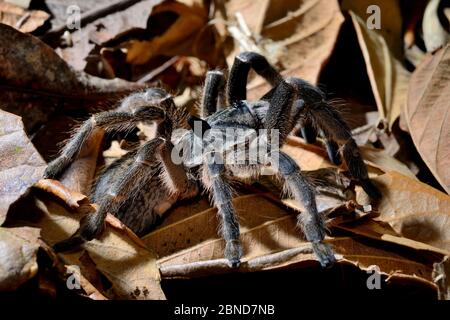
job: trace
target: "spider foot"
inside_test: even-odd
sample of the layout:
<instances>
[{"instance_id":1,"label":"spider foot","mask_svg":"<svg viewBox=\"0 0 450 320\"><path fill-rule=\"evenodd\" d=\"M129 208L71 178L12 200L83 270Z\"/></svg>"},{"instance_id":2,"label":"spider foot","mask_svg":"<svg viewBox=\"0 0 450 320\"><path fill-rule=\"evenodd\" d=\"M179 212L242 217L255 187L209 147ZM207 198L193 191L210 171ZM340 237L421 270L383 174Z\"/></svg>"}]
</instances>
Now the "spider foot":
<instances>
[{"instance_id":1,"label":"spider foot","mask_svg":"<svg viewBox=\"0 0 450 320\"><path fill-rule=\"evenodd\" d=\"M242 250L241 245L239 240L230 240L232 241L227 241L224 254L226 259L227 259L231 268L238 268L240 265L240 259L242 256Z\"/></svg>"},{"instance_id":2,"label":"spider foot","mask_svg":"<svg viewBox=\"0 0 450 320\"><path fill-rule=\"evenodd\" d=\"M313 250L318 260L322 267L326 268L330 268L333 266L336 261L333 250L332 250L330 245L327 244L322 242L313 242L312 245Z\"/></svg>"}]
</instances>

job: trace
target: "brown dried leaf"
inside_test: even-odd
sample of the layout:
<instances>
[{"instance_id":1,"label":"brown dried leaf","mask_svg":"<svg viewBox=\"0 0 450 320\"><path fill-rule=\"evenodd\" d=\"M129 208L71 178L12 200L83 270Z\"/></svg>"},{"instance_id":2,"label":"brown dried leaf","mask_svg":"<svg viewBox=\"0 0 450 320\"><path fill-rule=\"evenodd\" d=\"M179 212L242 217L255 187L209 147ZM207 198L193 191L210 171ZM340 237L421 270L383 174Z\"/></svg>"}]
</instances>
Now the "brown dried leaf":
<instances>
[{"instance_id":1,"label":"brown dried leaf","mask_svg":"<svg viewBox=\"0 0 450 320\"><path fill-rule=\"evenodd\" d=\"M0 225L3 224L10 205L27 192L28 188L36 182L42 175L45 168L45 163L28 138L24 131L23 125L20 117L8 113L0 110Z\"/></svg>"},{"instance_id":2,"label":"brown dried leaf","mask_svg":"<svg viewBox=\"0 0 450 320\"><path fill-rule=\"evenodd\" d=\"M411 79L408 94L408 99L405 111L405 116L407 124L415 145L428 167L446 192L450 194L450 143L450 104L448 103L450 96L450 81L448 77L450 70L448 62L450 55L450 45L448 45L433 56L429 55L416 70Z\"/></svg>"},{"instance_id":3,"label":"brown dried leaf","mask_svg":"<svg viewBox=\"0 0 450 320\"><path fill-rule=\"evenodd\" d=\"M296 226L297 219L295 213L265 194L253 194L236 198L232 201L237 210L241 225L241 239L245 254L238 272L250 272L288 267L307 267L313 265L315 260L310 244L303 240L301 233ZM155 249L160 257L158 262L163 277L193 277L232 272L223 256L224 242L217 234L218 226L216 209L210 209L191 215L186 218L164 226L144 237L143 241ZM378 265L384 274L412 277L418 276L427 281L431 281L432 261L425 263L412 256L387 248L382 249L378 246L371 245L346 237L328 239L335 249L342 263L349 262L356 265L364 270L373 265ZM199 224L204 227L198 229Z\"/></svg>"},{"instance_id":4,"label":"brown dried leaf","mask_svg":"<svg viewBox=\"0 0 450 320\"><path fill-rule=\"evenodd\" d=\"M143 238L144 243L149 247L156 251L157 255L161 258L185 249L198 245L205 241L219 238L218 233L219 227L218 222L217 211L214 207L203 211L200 211L196 214L191 214L187 217L164 226L150 233ZM254 195L242 196L234 199L233 203L240 221L241 228L241 232L250 229L267 221L287 214L282 205L274 203L261 195ZM220 255L224 253L217 252Z\"/></svg>"},{"instance_id":5,"label":"brown dried leaf","mask_svg":"<svg viewBox=\"0 0 450 320\"><path fill-rule=\"evenodd\" d=\"M87 63L86 58L94 48L96 44L101 46L107 42L126 32L136 28L145 29L147 25L147 21L152 10L155 5L159 4L162 0L147 0L140 1L133 5L121 10L111 13L104 17L102 17L71 33L71 38L74 46L61 49L61 55L75 70L83 70ZM105 3L106 7L111 3Z\"/></svg>"},{"instance_id":6,"label":"brown dried leaf","mask_svg":"<svg viewBox=\"0 0 450 320\"><path fill-rule=\"evenodd\" d=\"M0 24L0 55L3 61L0 65L0 86L4 87L0 93L0 99L2 103L2 109L22 115L27 130L43 123L56 108L63 108L74 107L81 108L90 103L95 105L96 101L116 96L116 94L142 88L143 85L128 82L120 79L108 80L93 77L81 72L75 72L56 54L54 50L35 37L21 32L5 24ZM11 50L11 44L14 44L14 50Z\"/></svg>"},{"instance_id":7,"label":"brown dried leaf","mask_svg":"<svg viewBox=\"0 0 450 320\"><path fill-rule=\"evenodd\" d=\"M301 234L296 227L296 217L292 215L286 215L279 218L267 221L250 229L246 229L241 232L241 240L246 254L242 260L242 264L237 272L249 272L282 268L290 266L300 267L308 267L314 264L315 257L309 244L303 240ZM379 266L381 271L386 274L399 274L413 277L419 276L426 280L431 281L432 263L427 264L389 248L382 249L378 246L370 245L348 237L329 238L327 241L332 244L341 263L349 262L364 270L373 265ZM158 260L161 267L162 277L192 277L209 275L219 273L227 273L231 271L223 257L224 244L222 239L211 239Z\"/></svg>"},{"instance_id":8,"label":"brown dried leaf","mask_svg":"<svg viewBox=\"0 0 450 320\"><path fill-rule=\"evenodd\" d=\"M392 171L400 173L412 179L417 179L415 175L406 165L395 158L388 155L385 151L368 147L360 147L362 156L366 163L371 167L379 169L386 173Z\"/></svg>"},{"instance_id":9,"label":"brown dried leaf","mask_svg":"<svg viewBox=\"0 0 450 320\"><path fill-rule=\"evenodd\" d=\"M347 231L353 234L366 237L372 239L378 240L411 248L420 252L427 256L431 255L440 258L448 254L448 251L429 245L425 243L402 237L395 232L389 225L372 220L363 220L355 223L351 222L350 223L344 222L338 225L334 225L335 228Z\"/></svg>"},{"instance_id":10,"label":"brown dried leaf","mask_svg":"<svg viewBox=\"0 0 450 320\"><path fill-rule=\"evenodd\" d=\"M246 22L252 26L255 33L263 26L260 33L263 38L274 42L278 46L285 49L277 59L282 67L282 75L287 76L294 76L302 78L316 84L322 69L329 58L335 45L340 28L344 20L337 0L315 0L299 1L283 0L284 1L258 3L258 11L251 10L255 5L255 1L231 1L229 8L241 12ZM270 86L260 78L255 78L248 86L248 93L249 99L256 99L269 90Z\"/></svg>"},{"instance_id":11,"label":"brown dried leaf","mask_svg":"<svg viewBox=\"0 0 450 320\"><path fill-rule=\"evenodd\" d=\"M38 229L26 227L16 228L0 228L0 291L9 291L16 290L19 286L33 277L37 273L38 267L36 260L36 256L39 246L38 239L40 235L40 230Z\"/></svg>"},{"instance_id":12,"label":"brown dried leaf","mask_svg":"<svg viewBox=\"0 0 450 320\"><path fill-rule=\"evenodd\" d=\"M378 206L379 216L375 219L389 224L398 235L442 249L450 253L450 196L443 193L425 184L402 175L396 172L390 172L373 179L375 183L379 186L382 193L382 197Z\"/></svg>"},{"instance_id":13,"label":"brown dried leaf","mask_svg":"<svg viewBox=\"0 0 450 320\"><path fill-rule=\"evenodd\" d=\"M43 25L45 21L49 18L49 14L44 11L38 10L25 10L18 6L8 3L4 2L0 2L0 22L11 26L23 32L31 32Z\"/></svg>"},{"instance_id":14,"label":"brown dried leaf","mask_svg":"<svg viewBox=\"0 0 450 320\"><path fill-rule=\"evenodd\" d=\"M91 260L87 262L88 259L90 259L87 253L79 259L83 262L81 273L71 265L66 265L57 255L49 245L44 242L45 241L40 240L40 246L52 261L52 266L56 271L57 275L62 281L67 282L67 275L75 275L80 278L78 278L80 286L85 292L87 297L93 300L109 300L87 279L94 279L95 283L99 288L103 288L103 286L100 282L100 278L98 276L98 272L95 268L95 265ZM96 277L92 277L90 272L95 273ZM86 265L93 268L94 270L86 268ZM42 290L41 286L39 290Z\"/></svg>"},{"instance_id":15,"label":"brown dried leaf","mask_svg":"<svg viewBox=\"0 0 450 320\"><path fill-rule=\"evenodd\" d=\"M400 115L401 109L406 102L407 87L409 82L410 74L392 54L389 46L385 38L377 32L366 27L366 22L355 13L350 12L351 17L357 34L359 43L366 63L367 71L379 112L380 120L382 124L386 123L390 131L394 122Z\"/></svg>"},{"instance_id":16,"label":"brown dried leaf","mask_svg":"<svg viewBox=\"0 0 450 320\"><path fill-rule=\"evenodd\" d=\"M48 193L52 194L61 200L66 204L72 209L76 209L80 207L80 202L87 199L86 196L78 192L70 190L63 186L60 182L56 180L46 179L40 179L34 186L34 187Z\"/></svg>"},{"instance_id":17,"label":"brown dried leaf","mask_svg":"<svg viewBox=\"0 0 450 320\"><path fill-rule=\"evenodd\" d=\"M55 52L55 51L37 38L28 34L22 33L4 24L0 24L0 54L3 58L3 62L0 66L0 77L5 85L57 93L65 92L67 94L92 94L96 92L102 92L127 91L134 89L142 88L142 86L137 84L117 79L113 80L107 80L93 77L81 72L75 73ZM11 50L10 44L14 42L14 50Z\"/></svg>"},{"instance_id":18,"label":"brown dried leaf","mask_svg":"<svg viewBox=\"0 0 450 320\"><path fill-rule=\"evenodd\" d=\"M159 284L160 279L155 254L128 236L129 230L125 231L117 227L117 222L113 228L107 225L104 232L99 240L94 240L86 243L79 249L70 252L58 254L59 258L67 265L80 266L81 274L88 278L94 265L97 270L111 282L112 287L109 291L100 291L104 296L126 299L165 299ZM78 228L80 218L86 214L82 212L69 212L62 206L42 195L37 195L37 206L39 213L39 220L28 224L41 228L41 238L50 245L67 238ZM68 189L62 194L71 194ZM86 260L86 254L90 259ZM96 283L90 279L90 283Z\"/></svg>"},{"instance_id":19,"label":"brown dried leaf","mask_svg":"<svg viewBox=\"0 0 450 320\"><path fill-rule=\"evenodd\" d=\"M149 19L150 23L149 28L159 28L151 23L157 17L168 15L177 15L177 19L165 30L162 33L143 41L139 40L131 40L126 44L127 50L127 62L134 64L143 64L160 55L167 56L192 56L197 57L205 61L211 65L216 65L220 52L220 48L217 34L213 25L208 25L208 13L202 1L197 0L191 1L166 1L154 7Z\"/></svg>"},{"instance_id":20,"label":"brown dried leaf","mask_svg":"<svg viewBox=\"0 0 450 320\"><path fill-rule=\"evenodd\" d=\"M381 20L381 29L368 30L375 32L383 38L393 55L398 59L403 59L403 43L402 39L403 31L403 17L400 5L400 0L360 0L356 1L350 0L343 0L341 6L342 10L351 11L361 18L362 20L372 22L369 17L373 15L373 12L367 12L370 6L375 5L380 8ZM365 23L365 28L368 29Z\"/></svg>"}]
</instances>

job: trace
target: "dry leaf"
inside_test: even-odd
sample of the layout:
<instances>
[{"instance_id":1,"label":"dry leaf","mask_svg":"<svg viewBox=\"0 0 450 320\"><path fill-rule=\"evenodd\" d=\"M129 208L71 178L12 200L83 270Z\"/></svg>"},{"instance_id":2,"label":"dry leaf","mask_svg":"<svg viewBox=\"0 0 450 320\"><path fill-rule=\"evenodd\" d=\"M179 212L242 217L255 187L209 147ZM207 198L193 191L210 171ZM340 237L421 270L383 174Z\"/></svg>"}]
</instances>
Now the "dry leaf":
<instances>
[{"instance_id":1,"label":"dry leaf","mask_svg":"<svg viewBox=\"0 0 450 320\"><path fill-rule=\"evenodd\" d=\"M52 263L53 270L56 270L57 275L60 279L62 281L67 283L67 277L71 275L78 277L79 282L81 289L83 289L87 297L94 300L109 300L84 276L87 275L91 279L89 272L85 269L86 259L81 258L80 261L83 261L82 271L78 273L78 269L71 265L65 265L49 245L44 242L45 241L40 240L39 242L42 249L48 256L51 259ZM103 288L103 285L98 281L95 283L99 288ZM40 283L40 291L42 289ZM101 280L99 279L93 279L95 280Z\"/></svg>"},{"instance_id":2,"label":"dry leaf","mask_svg":"<svg viewBox=\"0 0 450 320\"><path fill-rule=\"evenodd\" d=\"M282 67L282 75L287 76L296 76L316 84L322 69L329 58L335 45L340 28L344 20L336 0L312 0L296 2L286 0L276 2L270 1L270 4L258 2L258 8L256 12L252 9L255 5L255 1L233 1L227 6L233 10L239 10L246 22L252 26L254 33L261 29L260 37L273 42L273 46L277 46L286 49L276 59ZM271 87L261 78L256 78L248 84L248 99L253 100L260 98Z\"/></svg>"},{"instance_id":3,"label":"dry leaf","mask_svg":"<svg viewBox=\"0 0 450 320\"><path fill-rule=\"evenodd\" d=\"M200 207L196 207L199 213L189 215L181 220L175 221L171 224L161 227L142 238L147 246L155 250L160 258L167 256L174 253L196 245L208 240L219 238L218 231L219 229L218 224L217 209L213 208L205 210ZM241 233L267 221L287 214L280 204L275 204L271 201L260 195L249 195L236 198L233 201L241 227ZM223 252L218 254L223 256Z\"/></svg>"},{"instance_id":4,"label":"dry leaf","mask_svg":"<svg viewBox=\"0 0 450 320\"><path fill-rule=\"evenodd\" d=\"M378 205L379 216L375 219L389 224L398 235L421 242L446 251L450 253L450 196L443 193L425 184L402 175L396 172L391 172L375 178L373 180L381 189L382 197Z\"/></svg>"},{"instance_id":5,"label":"dry leaf","mask_svg":"<svg viewBox=\"0 0 450 320\"><path fill-rule=\"evenodd\" d=\"M40 233L39 229L26 227L16 228L0 228L0 291L11 290L16 290L19 286L33 277L37 273L38 267L36 260L36 257L39 246L38 240Z\"/></svg>"},{"instance_id":6,"label":"dry leaf","mask_svg":"<svg viewBox=\"0 0 450 320\"><path fill-rule=\"evenodd\" d=\"M194 0L196 1L166 1L154 7L149 19L150 23L154 19L159 19L166 16L177 16L176 20L161 33L154 36L147 40L132 40L125 44L127 48L127 62L134 64L143 64L160 55L169 56L174 56L178 55L187 56L195 56L205 61L211 65L216 65L219 55L219 50L216 31L214 25L208 26L208 13L202 1ZM153 31L149 29L149 34Z\"/></svg>"},{"instance_id":7,"label":"dry leaf","mask_svg":"<svg viewBox=\"0 0 450 320\"><path fill-rule=\"evenodd\" d=\"M154 6L161 2L161 0L147 0L141 1L122 10L117 11L100 18L88 24L82 28L71 33L71 38L74 45L61 50L61 57L77 70L83 70L87 63L86 58L96 45L101 45L134 28L145 29L147 25L147 21ZM105 3L106 7L110 3Z\"/></svg>"},{"instance_id":8,"label":"dry leaf","mask_svg":"<svg viewBox=\"0 0 450 320\"><path fill-rule=\"evenodd\" d=\"M386 173L392 171L398 172L412 179L417 179L414 173L403 163L393 157L388 155L385 151L368 147L360 147L362 156L366 163L370 166L381 170Z\"/></svg>"},{"instance_id":9,"label":"dry leaf","mask_svg":"<svg viewBox=\"0 0 450 320\"><path fill-rule=\"evenodd\" d=\"M253 33L257 34L261 34L264 24L266 20L266 15L269 13L268 10L270 8L272 13L274 8L279 8L280 10L284 10L285 4L290 1L286 1L282 0L278 2L278 6L270 6L271 0L250 1L252 0L231 0L226 2L226 10L229 18L239 12L241 14L242 14L248 27Z\"/></svg>"},{"instance_id":10,"label":"dry leaf","mask_svg":"<svg viewBox=\"0 0 450 320\"><path fill-rule=\"evenodd\" d=\"M66 204L72 209L76 209L80 207L80 202L84 200L88 200L86 196L78 192L70 190L63 186L60 182L56 180L46 179L42 179L33 185L34 187L50 194L52 194L61 200Z\"/></svg>"},{"instance_id":11,"label":"dry leaf","mask_svg":"<svg viewBox=\"0 0 450 320\"><path fill-rule=\"evenodd\" d=\"M0 65L0 78L2 79L0 97L2 109L22 116L27 132L31 131L47 120L54 110L65 108L83 108L89 105L97 105L98 100L103 100L113 97L117 98L118 94L142 88L143 85L118 79L110 80L102 79L90 76L82 72L74 72L51 48L35 37L21 32L7 25L0 24L0 55L3 61ZM10 50L13 42L15 50Z\"/></svg>"},{"instance_id":12,"label":"dry leaf","mask_svg":"<svg viewBox=\"0 0 450 320\"><path fill-rule=\"evenodd\" d=\"M0 77L10 86L15 86L33 90L41 90L56 93L63 91L67 94L92 94L102 92L127 91L142 88L142 85L117 79L113 80L107 80L93 77L81 72L77 73L72 70L54 51L54 50L33 36L22 33L6 25L0 24L0 54L3 58L3 62L0 66ZM15 46L15 50L11 50L10 45L13 42Z\"/></svg>"},{"instance_id":13,"label":"dry leaf","mask_svg":"<svg viewBox=\"0 0 450 320\"><path fill-rule=\"evenodd\" d=\"M241 240L246 254L242 260L242 264L237 272L248 272L284 268L289 266L298 268L311 266L315 258L309 244L303 240L300 233L296 228L296 218L293 214L268 221L251 229L242 231ZM423 262L393 250L387 250L347 237L339 237L326 240L332 244L341 262L349 262L364 270L376 264L384 274L400 274L412 277L420 277L431 282L432 265ZM232 272L223 258L223 239L212 239L163 258L158 261L161 266L162 277L189 277L202 276L220 273Z\"/></svg>"},{"instance_id":14,"label":"dry leaf","mask_svg":"<svg viewBox=\"0 0 450 320\"><path fill-rule=\"evenodd\" d=\"M25 10L18 6L4 2L0 2L0 22L11 26L23 32L31 32L43 25L45 21L49 18L49 14L44 11L38 10Z\"/></svg>"},{"instance_id":15,"label":"dry leaf","mask_svg":"<svg viewBox=\"0 0 450 320\"><path fill-rule=\"evenodd\" d=\"M400 4L400 0L359 0L355 1L351 0L343 0L341 4L342 10L351 11L366 22L373 22L371 17L376 15L376 12L368 10L374 8L371 6L377 6L379 9L381 24L380 29L368 30L374 32L383 37L392 54L398 59L403 59L403 44L402 40L403 30L403 17ZM368 29L365 22L366 29Z\"/></svg>"},{"instance_id":16,"label":"dry leaf","mask_svg":"<svg viewBox=\"0 0 450 320\"><path fill-rule=\"evenodd\" d=\"M375 31L367 29L365 21L360 17L354 13L350 12L351 17L357 34L359 43L366 63L367 70L378 109L381 123L386 123L389 127L390 131L394 122L400 115L401 109L406 102L407 87L410 76L409 72L405 69L397 59L392 56L390 49L384 37Z\"/></svg>"},{"instance_id":17,"label":"dry leaf","mask_svg":"<svg viewBox=\"0 0 450 320\"><path fill-rule=\"evenodd\" d=\"M408 94L408 99L405 111L405 116L407 124L415 145L428 167L441 185L449 194L450 190L450 111L449 97L450 91L450 82L448 75L450 70L448 62L450 55L450 45L448 45L433 56L428 56L416 70L413 75L410 84Z\"/></svg>"},{"instance_id":18,"label":"dry leaf","mask_svg":"<svg viewBox=\"0 0 450 320\"><path fill-rule=\"evenodd\" d=\"M264 195L257 194L238 197L233 200L241 223L241 239L245 253L240 267L236 272L250 272L289 267L309 267L315 260L310 244L303 240L301 233L296 226L296 215L285 207L278 201L271 200ZM162 277L193 277L232 272L223 256L224 242L218 235L217 211L213 208L191 215L186 218L164 226L144 237L144 241L158 252L160 257L159 261ZM328 239L335 249L342 263L346 261L356 265L364 270L373 265L378 265L383 273L407 276L412 278L419 277L431 282L432 261L426 264L410 256L390 250L386 250L346 237ZM198 229L199 224L204 227Z\"/></svg>"},{"instance_id":19,"label":"dry leaf","mask_svg":"<svg viewBox=\"0 0 450 320\"><path fill-rule=\"evenodd\" d=\"M45 167L45 163L28 138L24 131L23 125L20 117L8 113L0 110L0 226L4 221L10 205L27 192L28 188L36 182L43 174Z\"/></svg>"},{"instance_id":20,"label":"dry leaf","mask_svg":"<svg viewBox=\"0 0 450 320\"><path fill-rule=\"evenodd\" d=\"M342 223L333 225L334 228L347 231L357 236L362 236L367 238L405 247L406 248L410 248L418 252L431 263L437 261L449 253L448 251L414 240L402 237L395 232L389 225L370 219L361 220L354 221L343 221Z\"/></svg>"},{"instance_id":21,"label":"dry leaf","mask_svg":"<svg viewBox=\"0 0 450 320\"><path fill-rule=\"evenodd\" d=\"M100 293L111 298L132 299L165 299L159 284L160 278L155 256L151 251L137 243L121 230L107 226L104 232L99 240L94 240L86 243L79 249L57 255L65 265L80 266L82 275L93 266L86 264L86 254L91 259L99 273L105 277L112 285L111 289ZM69 212L62 206L42 195L38 195L37 209L33 209L34 215L40 219L27 224L41 228L41 238L50 245L67 238L79 227L79 221L86 212ZM66 189L65 194L76 194Z\"/></svg>"}]
</instances>

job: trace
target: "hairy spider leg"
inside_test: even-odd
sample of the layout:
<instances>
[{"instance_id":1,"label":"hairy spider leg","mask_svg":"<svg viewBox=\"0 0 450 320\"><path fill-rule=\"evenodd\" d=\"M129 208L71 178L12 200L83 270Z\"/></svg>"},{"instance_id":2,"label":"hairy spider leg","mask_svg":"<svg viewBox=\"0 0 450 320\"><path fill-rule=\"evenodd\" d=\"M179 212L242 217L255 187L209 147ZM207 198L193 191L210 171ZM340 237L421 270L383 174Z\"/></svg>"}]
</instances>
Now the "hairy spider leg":
<instances>
[{"instance_id":1,"label":"hairy spider leg","mask_svg":"<svg viewBox=\"0 0 450 320\"><path fill-rule=\"evenodd\" d=\"M223 92L225 87L225 78L223 72L216 70L208 71L206 77L205 84L201 101L202 111L202 117L205 118L211 115L220 110L222 106L219 103L220 97L223 96Z\"/></svg>"},{"instance_id":2,"label":"hairy spider leg","mask_svg":"<svg viewBox=\"0 0 450 320\"><path fill-rule=\"evenodd\" d=\"M336 261L332 250L330 246L323 242L326 234L326 228L322 217L317 209L314 189L302 172L300 168L292 158L283 152L276 151L272 153L271 157L277 157L278 161L278 174L283 181L289 192L294 196L295 200L303 205L305 211L298 215L298 224L303 231L307 240L312 243L313 250L322 266L327 267L331 266Z\"/></svg>"},{"instance_id":3,"label":"hairy spider leg","mask_svg":"<svg viewBox=\"0 0 450 320\"><path fill-rule=\"evenodd\" d=\"M163 95L161 89L150 89L144 92L132 95L123 100L121 104L116 110L101 112L93 115L83 123L65 146L58 157L49 163L44 173L44 178L50 178L54 179L59 178L64 171L75 159L81 150L83 146L93 134L95 130L112 131L121 131L133 129L139 122L162 120L166 119L166 113L172 114L174 106L172 99L167 94ZM150 101L154 105L150 105L146 99L150 95L155 98Z\"/></svg>"},{"instance_id":4,"label":"hairy spider leg","mask_svg":"<svg viewBox=\"0 0 450 320\"><path fill-rule=\"evenodd\" d=\"M239 238L240 233L239 228L239 224L236 218L236 213L232 201L233 196L231 187L227 181L225 175L225 166L214 161L211 159L216 156L212 154L207 160L207 162L203 167L203 183L205 187L211 194L214 205L218 210L218 214L220 218L220 232L226 244L224 253L225 257L229 262L231 267L238 267L240 264L240 259L242 255L242 250Z\"/></svg>"},{"instance_id":5,"label":"hairy spider leg","mask_svg":"<svg viewBox=\"0 0 450 320\"><path fill-rule=\"evenodd\" d=\"M228 103L232 105L241 100L246 100L247 94L246 89L249 71L252 69L259 75L266 79L272 86L276 87L283 79L282 77L278 72L267 60L264 56L253 52L244 52L235 57L229 76L227 87Z\"/></svg>"},{"instance_id":6,"label":"hairy spider leg","mask_svg":"<svg viewBox=\"0 0 450 320\"><path fill-rule=\"evenodd\" d=\"M130 197L132 192L136 190L135 186L140 184L141 180L145 178L150 166L155 166L156 155L160 146L166 141L162 138L155 138L146 143L138 152L132 165L128 167L122 176L122 178L117 180L110 189L108 193L104 195L99 201L99 206L95 213L89 214L82 218L79 229L71 237L56 244L53 247L57 252L69 250L74 246L93 239L103 231L104 227L104 221L108 212L114 215L118 212L122 203Z\"/></svg>"},{"instance_id":7,"label":"hairy spider leg","mask_svg":"<svg viewBox=\"0 0 450 320\"><path fill-rule=\"evenodd\" d=\"M330 157L333 162L339 163L340 159L336 158L338 146L342 146L342 154L351 175L358 180L365 191L371 198L376 199L380 198L381 194L369 179L367 168L363 160L359 149L351 134L351 130L338 111L324 99L324 93L319 89L298 78L289 78L287 81L296 87L296 90L301 93L301 97L306 102L300 112L307 118L312 120L314 126L320 130L320 134L324 137L327 144L327 150Z\"/></svg>"}]
</instances>

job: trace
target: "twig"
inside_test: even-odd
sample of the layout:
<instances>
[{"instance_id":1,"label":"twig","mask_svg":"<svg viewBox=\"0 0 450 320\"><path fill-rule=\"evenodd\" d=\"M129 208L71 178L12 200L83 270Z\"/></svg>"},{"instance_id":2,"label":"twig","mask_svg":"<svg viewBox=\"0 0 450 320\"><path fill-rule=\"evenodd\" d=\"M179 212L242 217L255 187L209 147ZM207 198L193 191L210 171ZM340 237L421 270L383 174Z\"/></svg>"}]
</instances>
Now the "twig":
<instances>
[{"instance_id":1,"label":"twig","mask_svg":"<svg viewBox=\"0 0 450 320\"><path fill-rule=\"evenodd\" d=\"M214 260L203 261L177 265L164 266L160 267L160 273L163 278L188 277L204 276L206 274L221 274L230 272L231 269L226 259L218 259ZM298 247L267 255L244 261L236 271L239 272L250 272L259 271L269 267L273 267L282 263L287 262L299 254L312 254L313 252L310 244L306 244ZM313 261L315 258L311 258Z\"/></svg>"},{"instance_id":2,"label":"twig","mask_svg":"<svg viewBox=\"0 0 450 320\"><path fill-rule=\"evenodd\" d=\"M108 3L107 5L97 8L85 12L80 15L80 25L83 26L100 18L109 14L119 11L123 10L143 0L120 0L112 3L112 4ZM67 23L58 27L52 29L42 37L45 39L61 36L66 30L70 31L68 28Z\"/></svg>"},{"instance_id":3,"label":"twig","mask_svg":"<svg viewBox=\"0 0 450 320\"><path fill-rule=\"evenodd\" d=\"M145 83L150 81L157 76L163 72L168 68L174 64L179 58L179 56L175 56L170 59L157 68L154 69L146 75L141 78L136 82L139 83Z\"/></svg>"}]
</instances>

